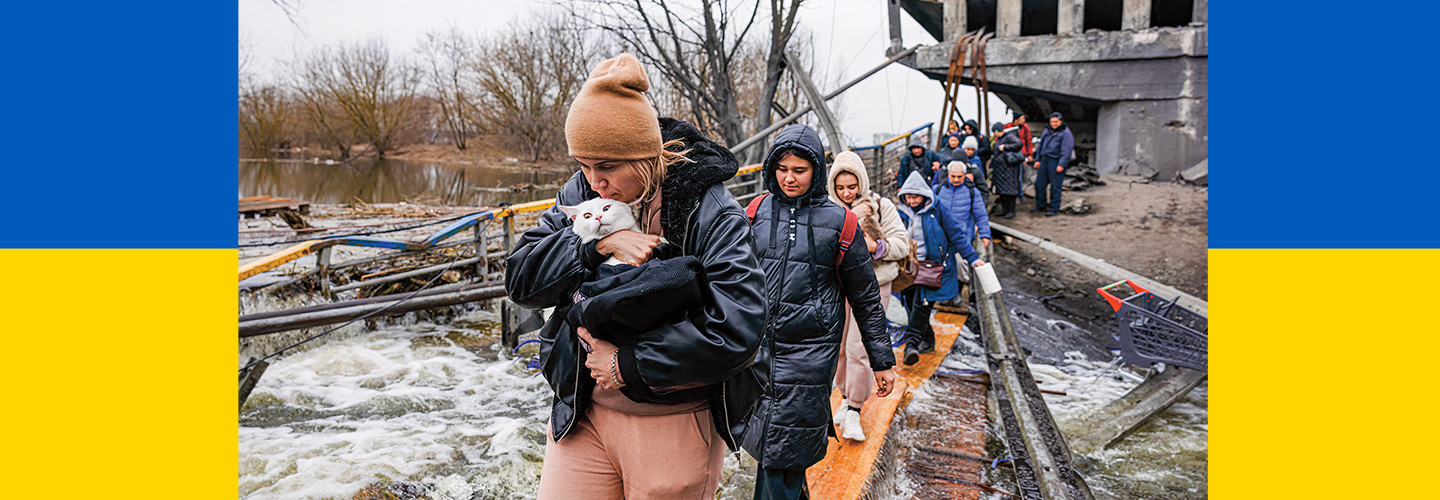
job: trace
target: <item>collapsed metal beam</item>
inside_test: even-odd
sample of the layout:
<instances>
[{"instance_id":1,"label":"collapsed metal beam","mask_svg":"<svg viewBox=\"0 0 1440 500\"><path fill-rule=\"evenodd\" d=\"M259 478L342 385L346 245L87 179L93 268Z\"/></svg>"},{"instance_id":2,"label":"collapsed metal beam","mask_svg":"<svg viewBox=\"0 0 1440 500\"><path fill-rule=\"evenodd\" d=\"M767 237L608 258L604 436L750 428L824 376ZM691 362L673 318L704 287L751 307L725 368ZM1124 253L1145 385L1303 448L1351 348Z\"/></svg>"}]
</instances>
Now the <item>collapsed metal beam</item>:
<instances>
[{"instance_id":1,"label":"collapsed metal beam","mask_svg":"<svg viewBox=\"0 0 1440 500\"><path fill-rule=\"evenodd\" d=\"M796 120L811 110L811 106L805 106L769 126L737 144L729 147L732 152L739 152L767 137L784 126ZM823 97L822 101L827 101L835 97L877 72L889 65L913 54L921 47L917 45L894 55L879 65L856 78L846 83Z\"/></svg>"},{"instance_id":2,"label":"collapsed metal beam","mask_svg":"<svg viewBox=\"0 0 1440 500\"><path fill-rule=\"evenodd\" d=\"M287 315L240 321L238 329L241 338L344 322L387 308L381 315L392 316L429 308L446 306L501 297L506 295L504 284L486 283L469 285L451 292L419 296L400 302L405 296L395 296L394 300L356 304L349 302L336 303L336 308Z\"/></svg>"},{"instance_id":3,"label":"collapsed metal beam","mask_svg":"<svg viewBox=\"0 0 1440 500\"><path fill-rule=\"evenodd\" d=\"M1082 416L1076 433L1068 438L1075 450L1087 453L1111 446L1133 432L1152 417L1162 412L1183 398L1208 377L1206 372L1171 366L1162 373L1154 373L1126 394L1100 408Z\"/></svg>"},{"instance_id":4,"label":"collapsed metal beam","mask_svg":"<svg viewBox=\"0 0 1440 500\"><path fill-rule=\"evenodd\" d=\"M371 285L386 283L429 274L449 268L462 268L466 265L474 263L480 262L481 257L473 257L450 263L438 264L423 268L369 280L356 282L340 286L334 287L330 290L335 293Z\"/></svg>"},{"instance_id":5,"label":"collapsed metal beam","mask_svg":"<svg viewBox=\"0 0 1440 500\"><path fill-rule=\"evenodd\" d=\"M837 154L847 149L843 136L838 126L838 122L826 104L826 100L822 95L799 63L799 59L790 51L786 51L784 55L788 64L792 69L790 73L805 94L812 109L816 111L829 139L831 152Z\"/></svg>"},{"instance_id":6,"label":"collapsed metal beam","mask_svg":"<svg viewBox=\"0 0 1440 500\"><path fill-rule=\"evenodd\" d=\"M1005 437L1011 451L1017 474L1017 482L1024 497L1048 500L1092 500L1093 496L1085 482L1071 466L1072 460L1070 450L1043 400L1025 359L1025 355L1014 332L1002 294L987 294L977 289L977 303L980 315L981 335L985 342L987 362L992 379L992 389L1004 423ZM989 248L981 248L981 257L990 261Z\"/></svg>"}]
</instances>

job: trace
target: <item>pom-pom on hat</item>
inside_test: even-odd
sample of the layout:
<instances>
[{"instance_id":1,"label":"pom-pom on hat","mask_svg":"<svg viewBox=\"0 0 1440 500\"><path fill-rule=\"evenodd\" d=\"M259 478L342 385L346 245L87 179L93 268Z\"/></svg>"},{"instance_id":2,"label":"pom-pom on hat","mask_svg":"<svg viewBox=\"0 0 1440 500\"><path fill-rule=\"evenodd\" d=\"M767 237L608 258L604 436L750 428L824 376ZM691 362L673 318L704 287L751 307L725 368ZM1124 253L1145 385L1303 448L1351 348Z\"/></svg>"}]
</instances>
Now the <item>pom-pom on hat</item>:
<instances>
[{"instance_id":1,"label":"pom-pom on hat","mask_svg":"<svg viewBox=\"0 0 1440 500\"><path fill-rule=\"evenodd\" d=\"M653 158L660 155L662 148L661 134L656 111L644 95L650 86L644 69L633 55L622 54L601 62L594 68L570 107L565 124L565 133L570 156L584 158L632 160Z\"/></svg>"}]
</instances>

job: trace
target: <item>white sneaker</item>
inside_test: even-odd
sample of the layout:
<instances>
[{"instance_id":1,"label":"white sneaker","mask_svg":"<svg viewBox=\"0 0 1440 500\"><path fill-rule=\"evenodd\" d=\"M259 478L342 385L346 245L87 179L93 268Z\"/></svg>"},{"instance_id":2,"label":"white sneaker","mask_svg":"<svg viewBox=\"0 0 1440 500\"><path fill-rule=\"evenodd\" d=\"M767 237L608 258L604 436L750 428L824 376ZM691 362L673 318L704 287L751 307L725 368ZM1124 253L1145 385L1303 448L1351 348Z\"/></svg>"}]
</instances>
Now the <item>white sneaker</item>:
<instances>
[{"instance_id":1,"label":"white sneaker","mask_svg":"<svg viewBox=\"0 0 1440 500\"><path fill-rule=\"evenodd\" d=\"M849 406L848 400L842 397L842 400L840 404L834 411L832 415L833 419L837 424L841 424L842 419Z\"/></svg>"},{"instance_id":2,"label":"white sneaker","mask_svg":"<svg viewBox=\"0 0 1440 500\"><path fill-rule=\"evenodd\" d=\"M865 436L861 425L859 412L852 410L847 410L842 419L844 423L842 436L846 439L857 441L865 441Z\"/></svg>"}]
</instances>

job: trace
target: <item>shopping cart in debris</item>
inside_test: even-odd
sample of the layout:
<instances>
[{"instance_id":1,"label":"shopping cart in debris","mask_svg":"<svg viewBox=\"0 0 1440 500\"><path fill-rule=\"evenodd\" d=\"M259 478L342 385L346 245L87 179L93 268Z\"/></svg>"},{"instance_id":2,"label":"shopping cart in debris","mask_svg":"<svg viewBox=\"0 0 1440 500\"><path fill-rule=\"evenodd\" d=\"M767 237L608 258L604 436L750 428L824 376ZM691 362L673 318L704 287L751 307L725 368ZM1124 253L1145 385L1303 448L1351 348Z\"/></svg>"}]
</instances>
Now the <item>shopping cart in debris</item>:
<instances>
[{"instance_id":1,"label":"shopping cart in debris","mask_svg":"<svg viewBox=\"0 0 1440 500\"><path fill-rule=\"evenodd\" d=\"M1178 298L1168 301L1127 279L1097 289L1098 293L1105 298L1116 312L1121 356L1126 362L1146 366L1160 362L1206 372L1208 364L1208 321L1205 317L1177 305ZM1123 298L1116 297L1111 291L1121 285L1127 285L1134 293Z\"/></svg>"}]
</instances>

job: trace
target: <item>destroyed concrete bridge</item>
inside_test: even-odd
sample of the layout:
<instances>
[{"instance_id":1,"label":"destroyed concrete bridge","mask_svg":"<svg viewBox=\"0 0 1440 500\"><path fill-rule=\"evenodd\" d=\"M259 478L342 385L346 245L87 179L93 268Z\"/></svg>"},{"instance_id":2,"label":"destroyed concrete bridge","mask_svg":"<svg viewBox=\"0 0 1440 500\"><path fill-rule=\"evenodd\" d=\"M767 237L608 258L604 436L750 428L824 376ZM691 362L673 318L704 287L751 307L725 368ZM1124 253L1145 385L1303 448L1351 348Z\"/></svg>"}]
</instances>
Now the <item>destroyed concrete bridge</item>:
<instances>
[{"instance_id":1,"label":"destroyed concrete bridge","mask_svg":"<svg viewBox=\"0 0 1440 500\"><path fill-rule=\"evenodd\" d=\"M1051 111L1062 112L1075 137L1077 153L1086 155L1099 172L1150 175L1166 180L1207 158L1207 65L1208 55L1207 0L890 0L891 53L900 51L899 15L902 9L942 43L920 48L913 57L899 61L943 83L946 79L951 52L962 35L982 29L995 35L985 46L988 88L1013 109L1024 111L1037 138ZM960 77L963 84L974 85L968 71ZM1009 121L1009 117L994 113L990 121Z\"/></svg>"}]
</instances>

